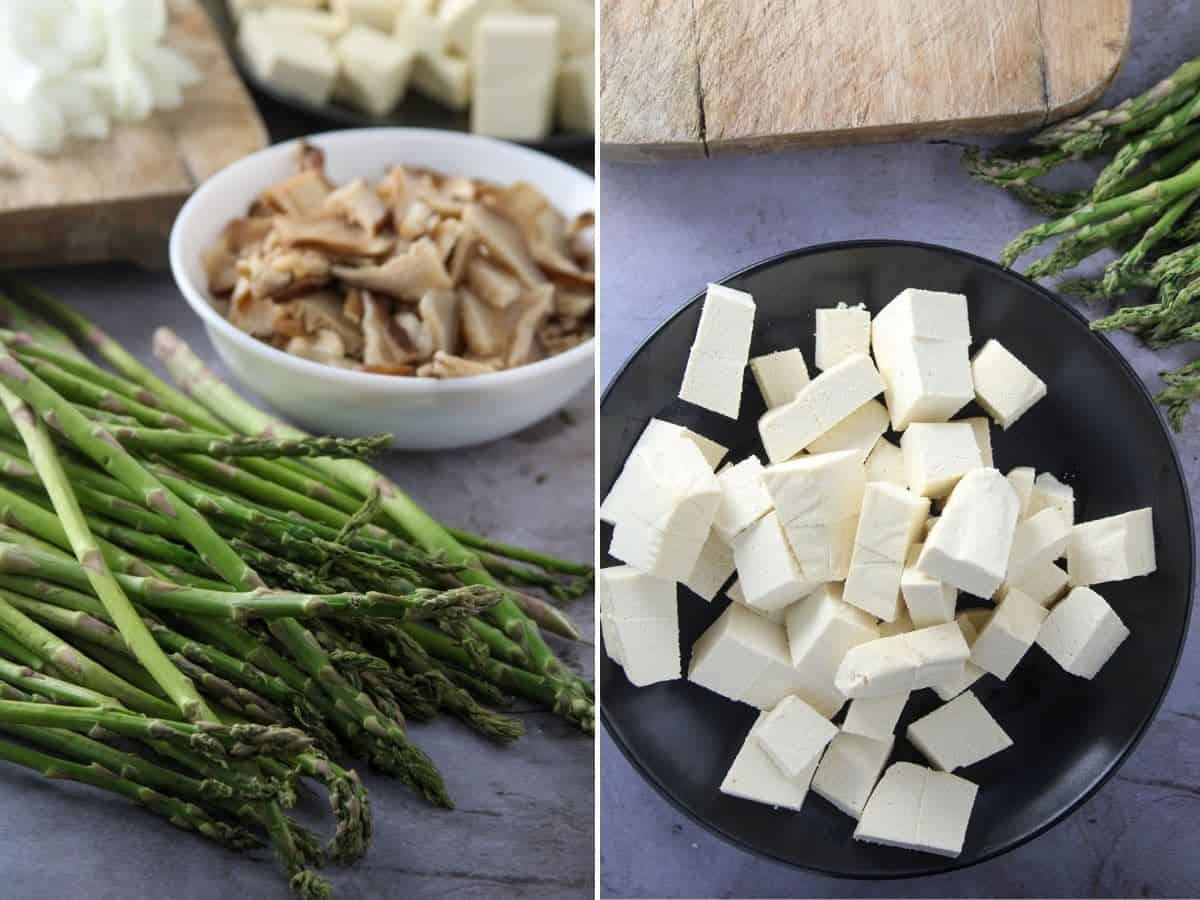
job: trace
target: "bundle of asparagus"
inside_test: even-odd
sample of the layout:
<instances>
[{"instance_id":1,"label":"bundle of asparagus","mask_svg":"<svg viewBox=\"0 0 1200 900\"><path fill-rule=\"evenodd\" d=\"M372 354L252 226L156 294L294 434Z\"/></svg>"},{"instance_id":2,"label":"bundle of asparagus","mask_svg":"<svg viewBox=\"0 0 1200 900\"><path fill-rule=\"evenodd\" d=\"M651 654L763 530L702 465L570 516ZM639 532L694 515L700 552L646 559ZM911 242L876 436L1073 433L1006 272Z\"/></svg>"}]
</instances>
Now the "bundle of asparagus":
<instances>
[{"instance_id":1,"label":"bundle of asparagus","mask_svg":"<svg viewBox=\"0 0 1200 900\"><path fill-rule=\"evenodd\" d=\"M237 849L269 842L279 855L295 892L308 899L329 896L329 885L315 870L327 859L349 863L364 853L372 835L368 798L356 774L335 761L353 755L401 779L435 805L452 806L435 764L412 742L404 723L447 712L495 742L510 742L524 733L520 721L496 711L516 696L546 706L590 734L594 729L593 688L559 661L542 635L542 628L574 640L580 634L551 600L570 600L591 588L591 568L443 527L362 459L385 440L309 437L251 406L220 381L173 333L160 328L154 350L184 391L172 388L76 311L34 290L11 285L0 306L9 327L0 334L0 653L1 760L122 794L181 827ZM327 847L285 813L303 777L326 789L337 828ZM90 361L79 344L109 363L111 370Z\"/></svg>"},{"instance_id":2,"label":"bundle of asparagus","mask_svg":"<svg viewBox=\"0 0 1200 900\"><path fill-rule=\"evenodd\" d=\"M972 176L1006 189L1054 220L1027 230L1004 247L1000 261L1008 267L1030 249L1054 237L1065 236L1052 251L1025 271L1035 278L1061 274L1102 249L1116 247L1121 253L1099 277L1064 280L1058 289L1094 301L1123 297L1132 290L1149 289L1153 301L1121 308L1091 324L1095 330L1129 329L1155 348L1200 338L1200 200L1200 59L1188 61L1148 91L1118 104L1051 126L1033 136L1026 145L989 154L968 147L963 162ZM1158 396L1177 431L1200 392L1200 360L1161 375L1167 388ZM1103 154L1112 156L1088 190L1050 191L1032 181L1071 161Z\"/></svg>"}]
</instances>

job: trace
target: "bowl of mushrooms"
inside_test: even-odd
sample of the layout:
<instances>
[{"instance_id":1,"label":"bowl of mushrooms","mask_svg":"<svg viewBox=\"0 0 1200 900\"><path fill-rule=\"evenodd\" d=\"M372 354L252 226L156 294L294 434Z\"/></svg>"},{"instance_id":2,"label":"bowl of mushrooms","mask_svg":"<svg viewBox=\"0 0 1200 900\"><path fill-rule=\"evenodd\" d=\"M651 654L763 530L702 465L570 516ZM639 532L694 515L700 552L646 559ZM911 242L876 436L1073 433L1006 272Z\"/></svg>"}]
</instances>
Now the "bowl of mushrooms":
<instances>
[{"instance_id":1,"label":"bowl of mushrooms","mask_svg":"<svg viewBox=\"0 0 1200 900\"><path fill-rule=\"evenodd\" d=\"M170 262L177 286L200 317L219 355L239 379L290 418L321 432L356 436L390 430L399 449L443 449L492 441L533 424L563 406L593 378L594 337L593 180L584 173L534 150L478 136L424 129L382 128L333 132L268 148L227 167L200 186L183 207L170 234Z\"/></svg>"}]
</instances>

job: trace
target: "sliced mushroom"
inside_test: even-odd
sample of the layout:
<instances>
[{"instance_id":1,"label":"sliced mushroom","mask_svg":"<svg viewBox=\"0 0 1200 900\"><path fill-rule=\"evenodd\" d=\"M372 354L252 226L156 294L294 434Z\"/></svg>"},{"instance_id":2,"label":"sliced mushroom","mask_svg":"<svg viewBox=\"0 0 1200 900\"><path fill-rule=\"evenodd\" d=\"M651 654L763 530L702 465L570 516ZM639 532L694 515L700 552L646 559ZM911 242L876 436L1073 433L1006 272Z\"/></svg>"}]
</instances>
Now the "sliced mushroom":
<instances>
[{"instance_id":1,"label":"sliced mushroom","mask_svg":"<svg viewBox=\"0 0 1200 900\"><path fill-rule=\"evenodd\" d=\"M519 308L515 306L508 309L497 309L485 303L467 290L460 290L460 314L462 335L467 349L472 355L487 357L507 354L509 344L509 337L520 314Z\"/></svg>"},{"instance_id":2,"label":"sliced mushroom","mask_svg":"<svg viewBox=\"0 0 1200 900\"><path fill-rule=\"evenodd\" d=\"M560 286L555 290L554 303L554 314L560 317L575 319L581 319L590 313L594 305L594 293L590 291L571 290Z\"/></svg>"},{"instance_id":3,"label":"sliced mushroom","mask_svg":"<svg viewBox=\"0 0 1200 900\"><path fill-rule=\"evenodd\" d=\"M460 219L461 229L449 262L449 274L455 286L461 284L466 275L467 266L476 255L479 244L477 234L472 226Z\"/></svg>"},{"instance_id":4,"label":"sliced mushroom","mask_svg":"<svg viewBox=\"0 0 1200 900\"><path fill-rule=\"evenodd\" d=\"M354 368L354 361L346 357L346 348L339 334L331 330L321 330L312 336L304 335L291 338L285 348L287 352L317 362L341 368Z\"/></svg>"},{"instance_id":5,"label":"sliced mushroom","mask_svg":"<svg viewBox=\"0 0 1200 900\"><path fill-rule=\"evenodd\" d=\"M556 355L574 347L591 337L592 333L590 328L582 328L576 323L566 323L547 320L539 329L538 338L544 349L552 355Z\"/></svg>"},{"instance_id":6,"label":"sliced mushroom","mask_svg":"<svg viewBox=\"0 0 1200 900\"><path fill-rule=\"evenodd\" d=\"M439 252L433 242L425 237L413 244L406 253L391 257L381 266L359 267L334 266L333 273L348 284L387 294L400 299L416 302L429 290L453 288L453 284L446 270Z\"/></svg>"},{"instance_id":7,"label":"sliced mushroom","mask_svg":"<svg viewBox=\"0 0 1200 900\"><path fill-rule=\"evenodd\" d=\"M464 224L471 227L498 262L517 276L526 286L531 287L544 283L546 278L530 254L520 230L509 221L478 204L470 204L463 214Z\"/></svg>"},{"instance_id":8,"label":"sliced mushroom","mask_svg":"<svg viewBox=\"0 0 1200 900\"><path fill-rule=\"evenodd\" d=\"M458 352L459 326L459 294L453 290L442 289L427 292L421 299L418 305L418 313L425 329L432 339L434 349L453 354Z\"/></svg>"},{"instance_id":9,"label":"sliced mushroom","mask_svg":"<svg viewBox=\"0 0 1200 900\"><path fill-rule=\"evenodd\" d=\"M449 259L464 229L460 219L446 218L437 221L432 230L431 237L441 254L444 261Z\"/></svg>"},{"instance_id":10,"label":"sliced mushroom","mask_svg":"<svg viewBox=\"0 0 1200 900\"><path fill-rule=\"evenodd\" d=\"M330 193L325 199L323 209L335 215L342 216L348 221L355 224L369 234L376 235L388 217L388 209L376 193L370 189L364 179L358 178Z\"/></svg>"},{"instance_id":11,"label":"sliced mushroom","mask_svg":"<svg viewBox=\"0 0 1200 900\"><path fill-rule=\"evenodd\" d=\"M412 357L417 360L429 359L435 350L434 340L432 334L418 315L411 311L404 311L396 314L394 318L395 324L412 348Z\"/></svg>"},{"instance_id":12,"label":"sliced mushroom","mask_svg":"<svg viewBox=\"0 0 1200 900\"><path fill-rule=\"evenodd\" d=\"M228 294L233 290L237 279L237 261L241 257L255 252L271 229L272 221L270 217L242 217L229 221L217 241L204 253L203 260L210 291L217 294Z\"/></svg>"},{"instance_id":13,"label":"sliced mushroom","mask_svg":"<svg viewBox=\"0 0 1200 900\"><path fill-rule=\"evenodd\" d=\"M484 259L476 258L466 265L466 284L477 296L489 305L498 309L505 309L521 297L522 285L517 279Z\"/></svg>"},{"instance_id":14,"label":"sliced mushroom","mask_svg":"<svg viewBox=\"0 0 1200 900\"><path fill-rule=\"evenodd\" d=\"M286 313L299 327L297 333L306 335L321 331L331 331L337 334L343 345L345 354L357 355L363 350L363 337L359 326L345 314L345 305L341 297L332 290L302 296L285 303Z\"/></svg>"},{"instance_id":15,"label":"sliced mushroom","mask_svg":"<svg viewBox=\"0 0 1200 900\"><path fill-rule=\"evenodd\" d=\"M332 188L321 170L313 169L306 169L270 187L260 195L260 199L267 207L276 212L291 216L304 217L312 217L319 214L324 203Z\"/></svg>"},{"instance_id":16,"label":"sliced mushroom","mask_svg":"<svg viewBox=\"0 0 1200 900\"><path fill-rule=\"evenodd\" d=\"M306 250L287 249L264 254L258 254L238 262L238 275L247 280L251 291L256 298L270 298L281 300L313 291L325 285L329 281L332 271L329 260L321 254Z\"/></svg>"},{"instance_id":17,"label":"sliced mushroom","mask_svg":"<svg viewBox=\"0 0 1200 900\"><path fill-rule=\"evenodd\" d=\"M496 367L487 363L467 359L438 351L434 356L432 361L418 368L417 372L418 376L445 378L464 377L491 373L497 371Z\"/></svg>"},{"instance_id":18,"label":"sliced mushroom","mask_svg":"<svg viewBox=\"0 0 1200 900\"><path fill-rule=\"evenodd\" d=\"M588 276L571 257L567 234L567 221L540 191L526 182L518 182L496 193L497 210L518 226L528 246L533 259L546 270L588 281Z\"/></svg>"},{"instance_id":19,"label":"sliced mushroom","mask_svg":"<svg viewBox=\"0 0 1200 900\"><path fill-rule=\"evenodd\" d=\"M270 299L256 296L246 285L246 289L236 291L231 301L229 319L234 326L249 334L261 337L273 335L277 330L277 322L286 314L281 306ZM244 281L238 287L243 287Z\"/></svg>"},{"instance_id":20,"label":"sliced mushroom","mask_svg":"<svg viewBox=\"0 0 1200 900\"><path fill-rule=\"evenodd\" d=\"M430 226L433 215L433 209L423 200L413 200L407 207L402 218L396 219L396 230L400 237L406 240L416 240L425 234Z\"/></svg>"},{"instance_id":21,"label":"sliced mushroom","mask_svg":"<svg viewBox=\"0 0 1200 900\"><path fill-rule=\"evenodd\" d=\"M532 290L519 303L520 313L513 329L506 360L508 367L520 366L539 358L538 350L535 339L539 328L550 314L553 308L554 294L554 286L546 284Z\"/></svg>"},{"instance_id":22,"label":"sliced mushroom","mask_svg":"<svg viewBox=\"0 0 1200 900\"><path fill-rule=\"evenodd\" d=\"M396 327L391 314L391 301L363 292L363 334L364 340L363 359L365 366L401 366L428 355L415 353L408 335Z\"/></svg>"},{"instance_id":23,"label":"sliced mushroom","mask_svg":"<svg viewBox=\"0 0 1200 900\"><path fill-rule=\"evenodd\" d=\"M357 324L361 325L363 314L363 292L357 288L350 288L347 292L343 307L343 314L352 321Z\"/></svg>"},{"instance_id":24,"label":"sliced mushroom","mask_svg":"<svg viewBox=\"0 0 1200 900\"><path fill-rule=\"evenodd\" d=\"M394 244L393 239L383 236L373 236L367 232L336 219L303 219L287 216L280 216L275 219L273 233L281 244L316 248L337 256L350 255L368 257L378 257L389 252Z\"/></svg>"},{"instance_id":25,"label":"sliced mushroom","mask_svg":"<svg viewBox=\"0 0 1200 900\"><path fill-rule=\"evenodd\" d=\"M297 166L300 171L314 170L324 174L325 160L324 150L312 145L305 141L301 141L297 149Z\"/></svg>"}]
</instances>

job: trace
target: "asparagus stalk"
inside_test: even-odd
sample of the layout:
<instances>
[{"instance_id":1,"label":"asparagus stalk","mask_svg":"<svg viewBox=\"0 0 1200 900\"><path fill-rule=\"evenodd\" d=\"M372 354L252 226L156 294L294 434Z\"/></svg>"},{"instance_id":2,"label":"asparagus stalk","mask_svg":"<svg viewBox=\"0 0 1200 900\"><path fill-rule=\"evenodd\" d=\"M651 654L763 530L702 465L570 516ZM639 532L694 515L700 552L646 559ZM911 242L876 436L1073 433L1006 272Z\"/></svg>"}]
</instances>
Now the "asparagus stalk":
<instances>
[{"instance_id":1,"label":"asparagus stalk","mask_svg":"<svg viewBox=\"0 0 1200 900\"><path fill-rule=\"evenodd\" d=\"M1087 256L1154 221L1168 208L1170 204L1156 203L1137 207L1105 221L1085 225L1073 234L1063 240L1053 252L1030 266L1025 273L1029 278L1038 278L1058 273L1074 266Z\"/></svg>"},{"instance_id":2,"label":"asparagus stalk","mask_svg":"<svg viewBox=\"0 0 1200 900\"><path fill-rule=\"evenodd\" d=\"M73 706L122 708L120 703L108 695L28 668L6 659L0 659L0 680L8 685L31 693L56 703Z\"/></svg>"},{"instance_id":3,"label":"asparagus stalk","mask_svg":"<svg viewBox=\"0 0 1200 900\"><path fill-rule=\"evenodd\" d=\"M1178 198L1160 215L1155 223L1146 230L1136 244L1118 259L1106 267L1103 282L1104 289L1114 294L1130 274L1138 270L1149 252L1155 245L1164 240L1174 226L1200 196L1200 191L1193 191Z\"/></svg>"},{"instance_id":4,"label":"asparagus stalk","mask_svg":"<svg viewBox=\"0 0 1200 900\"><path fill-rule=\"evenodd\" d=\"M1167 146L1177 144L1191 135L1187 133L1186 126L1200 114L1200 94L1197 94L1181 107L1168 113L1151 129L1134 142L1122 146L1113 159L1098 177L1093 190L1093 200L1099 201L1115 196L1114 190L1132 171L1147 154Z\"/></svg>"},{"instance_id":5,"label":"asparagus stalk","mask_svg":"<svg viewBox=\"0 0 1200 900\"><path fill-rule=\"evenodd\" d=\"M256 438L237 435L223 436L158 428L133 427L115 424L109 431L125 448L149 454L203 454L209 457L228 457L251 456L263 458L323 456L351 458L362 458L390 445L391 436L384 434L361 438L317 437L298 439Z\"/></svg>"},{"instance_id":6,"label":"asparagus stalk","mask_svg":"<svg viewBox=\"0 0 1200 900\"><path fill-rule=\"evenodd\" d=\"M0 629L0 657L10 660L34 671L41 671L45 666L43 660L31 652L18 641Z\"/></svg>"}]
</instances>

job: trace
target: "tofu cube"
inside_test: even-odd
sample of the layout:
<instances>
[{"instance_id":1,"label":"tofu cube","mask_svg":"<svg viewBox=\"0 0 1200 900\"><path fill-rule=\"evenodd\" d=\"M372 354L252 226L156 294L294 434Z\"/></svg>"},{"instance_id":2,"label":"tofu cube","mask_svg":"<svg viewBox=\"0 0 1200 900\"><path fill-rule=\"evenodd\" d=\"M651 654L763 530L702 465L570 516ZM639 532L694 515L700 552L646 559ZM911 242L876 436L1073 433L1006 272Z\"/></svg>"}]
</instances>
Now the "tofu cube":
<instances>
[{"instance_id":1,"label":"tofu cube","mask_svg":"<svg viewBox=\"0 0 1200 900\"><path fill-rule=\"evenodd\" d=\"M809 453L817 454L835 452L843 450L855 450L864 461L888 428L889 420L887 411L883 404L875 400L870 400L827 432L810 443L807 449Z\"/></svg>"},{"instance_id":2,"label":"tofu cube","mask_svg":"<svg viewBox=\"0 0 1200 900\"><path fill-rule=\"evenodd\" d=\"M335 14L315 9L273 5L263 9L262 16L278 27L288 29L297 29L309 32L329 40L335 39L345 32L349 24L345 19Z\"/></svg>"},{"instance_id":3,"label":"tofu cube","mask_svg":"<svg viewBox=\"0 0 1200 900\"><path fill-rule=\"evenodd\" d=\"M960 777L909 763L897 762L888 768L868 800L854 833L856 840L956 857L961 853L978 788L975 784Z\"/></svg>"},{"instance_id":4,"label":"tofu cube","mask_svg":"<svg viewBox=\"0 0 1200 900\"><path fill-rule=\"evenodd\" d=\"M574 55L593 52L595 42L595 7L591 0L520 0L520 6L530 11L554 16L559 20L562 37L564 55Z\"/></svg>"},{"instance_id":5,"label":"tofu cube","mask_svg":"<svg viewBox=\"0 0 1200 900\"><path fill-rule=\"evenodd\" d=\"M471 132L511 140L539 140L551 132L559 64L559 28L557 20L550 16L496 13L484 16L476 26L471 62L474 67L470 121Z\"/></svg>"},{"instance_id":6,"label":"tofu cube","mask_svg":"<svg viewBox=\"0 0 1200 900\"><path fill-rule=\"evenodd\" d=\"M888 696L938 684L958 673L971 652L957 623L947 623L858 644L846 652L835 675L835 686L848 698Z\"/></svg>"},{"instance_id":7,"label":"tofu cube","mask_svg":"<svg viewBox=\"0 0 1200 900\"><path fill-rule=\"evenodd\" d=\"M903 487L907 487L907 478L904 467L903 453L897 446L881 436L865 460L866 472L866 478L867 482L878 481L888 482Z\"/></svg>"},{"instance_id":8,"label":"tofu cube","mask_svg":"<svg viewBox=\"0 0 1200 900\"><path fill-rule=\"evenodd\" d=\"M469 56L475 49L475 38L483 20L487 15L514 12L518 5L510 0L441 0L437 9L437 18L445 33L447 48L464 56ZM558 32L558 24L555 20L555 31Z\"/></svg>"},{"instance_id":9,"label":"tofu cube","mask_svg":"<svg viewBox=\"0 0 1200 900\"><path fill-rule=\"evenodd\" d=\"M933 498L947 497L961 478L969 471L982 467L983 463L973 427L966 422L925 423L913 422L904 433L900 441L908 487L916 494Z\"/></svg>"},{"instance_id":10,"label":"tofu cube","mask_svg":"<svg viewBox=\"0 0 1200 900\"><path fill-rule=\"evenodd\" d=\"M597 573L597 596L606 648L610 658L622 665L630 682L639 687L681 677L678 619L675 584L643 574L628 566L601 568Z\"/></svg>"},{"instance_id":11,"label":"tofu cube","mask_svg":"<svg viewBox=\"0 0 1200 900\"><path fill-rule=\"evenodd\" d=\"M411 75L411 85L417 92L449 109L457 111L466 109L471 100L471 67L465 59L445 53L422 52L416 56Z\"/></svg>"},{"instance_id":12,"label":"tofu cube","mask_svg":"<svg viewBox=\"0 0 1200 900\"><path fill-rule=\"evenodd\" d=\"M973 431L982 462L983 467L994 467L994 459L990 434L991 422L987 417L969 417L962 421L970 425Z\"/></svg>"},{"instance_id":13,"label":"tofu cube","mask_svg":"<svg viewBox=\"0 0 1200 900\"><path fill-rule=\"evenodd\" d=\"M390 31L394 23L397 10L397 0L330 0L329 4L335 14L353 25L364 25L382 32Z\"/></svg>"},{"instance_id":14,"label":"tofu cube","mask_svg":"<svg viewBox=\"0 0 1200 900\"><path fill-rule=\"evenodd\" d=\"M417 60L433 58L445 54L448 48L448 38L445 24L438 17L432 4L425 4L419 0L402 4L400 10L396 15L392 31L394 37L413 48Z\"/></svg>"},{"instance_id":15,"label":"tofu cube","mask_svg":"<svg viewBox=\"0 0 1200 900\"><path fill-rule=\"evenodd\" d=\"M1061 567L1053 563L1049 563L1030 572L1020 581L1011 585L1007 582L1000 589L996 599L1002 599L1007 590L1014 587L1020 590L1041 606L1049 608L1068 591L1069 577Z\"/></svg>"},{"instance_id":16,"label":"tofu cube","mask_svg":"<svg viewBox=\"0 0 1200 900\"><path fill-rule=\"evenodd\" d=\"M894 737L881 741L843 731L834 737L818 765L810 788L842 812L858 820L894 747Z\"/></svg>"},{"instance_id":17,"label":"tofu cube","mask_svg":"<svg viewBox=\"0 0 1200 900\"><path fill-rule=\"evenodd\" d=\"M1007 679L1016 666L1036 639L1043 622L1047 616L1047 610L1017 589L1010 589L1003 600L998 604L971 647L971 662L1001 679Z\"/></svg>"},{"instance_id":18,"label":"tofu cube","mask_svg":"<svg viewBox=\"0 0 1200 900\"><path fill-rule=\"evenodd\" d=\"M856 355L823 372L800 391L792 402L769 410L759 419L758 428L769 460L774 463L789 459L804 449L882 391L883 382L871 359L865 355Z\"/></svg>"},{"instance_id":19,"label":"tofu cube","mask_svg":"<svg viewBox=\"0 0 1200 900\"><path fill-rule=\"evenodd\" d=\"M1073 488L1061 482L1052 473L1040 473L1034 481L1030 493L1027 516L1031 517L1048 508L1057 509L1063 516L1070 527L1075 524L1074 514L1075 500Z\"/></svg>"},{"instance_id":20,"label":"tofu cube","mask_svg":"<svg viewBox=\"0 0 1200 900\"><path fill-rule=\"evenodd\" d=\"M915 629L907 610L902 609L896 619L891 622L882 621L877 624L878 638L889 637L914 631Z\"/></svg>"},{"instance_id":21,"label":"tofu cube","mask_svg":"<svg viewBox=\"0 0 1200 900\"><path fill-rule=\"evenodd\" d=\"M1072 585L1077 586L1124 580L1152 573L1156 568L1152 510L1148 507L1077 525L1072 530L1067 550L1068 572Z\"/></svg>"},{"instance_id":22,"label":"tofu cube","mask_svg":"<svg viewBox=\"0 0 1200 900\"><path fill-rule=\"evenodd\" d=\"M937 770L947 772L979 762L1011 746L1013 741L969 689L954 699L909 725L906 732L908 739Z\"/></svg>"},{"instance_id":23,"label":"tofu cube","mask_svg":"<svg viewBox=\"0 0 1200 900\"><path fill-rule=\"evenodd\" d=\"M822 370L829 369L851 356L870 353L871 315L861 303L851 308L842 302L835 308L817 309L816 314L815 353L815 365Z\"/></svg>"},{"instance_id":24,"label":"tofu cube","mask_svg":"<svg viewBox=\"0 0 1200 900\"><path fill-rule=\"evenodd\" d=\"M749 363L752 374L768 409L790 403L796 396L810 381L808 370L802 353L797 347L752 358Z\"/></svg>"},{"instance_id":25,"label":"tofu cube","mask_svg":"<svg viewBox=\"0 0 1200 900\"><path fill-rule=\"evenodd\" d=\"M844 600L888 622L895 620L900 610L901 579L909 548L918 536L929 513L930 503L927 498L917 497L906 490L885 482L873 482L865 486L861 511L855 536L853 552L844 590Z\"/></svg>"},{"instance_id":26,"label":"tofu cube","mask_svg":"<svg viewBox=\"0 0 1200 900\"><path fill-rule=\"evenodd\" d=\"M714 517L713 527L716 532L728 541L772 510L773 503L764 483L764 469L757 457L752 456L733 465L724 467L716 474L721 490L721 498Z\"/></svg>"},{"instance_id":27,"label":"tofu cube","mask_svg":"<svg viewBox=\"0 0 1200 900\"><path fill-rule=\"evenodd\" d=\"M720 535L713 531L705 542L693 570L683 582L686 587L706 601L711 601L734 573L735 563L732 549Z\"/></svg>"},{"instance_id":28,"label":"tofu cube","mask_svg":"<svg viewBox=\"0 0 1200 900\"><path fill-rule=\"evenodd\" d=\"M671 439L632 456L626 466L632 480L642 488L639 503L630 505L615 523L610 551L613 556L649 574L676 581L686 580L694 568L709 534L720 492L716 478L696 444L678 433Z\"/></svg>"},{"instance_id":29,"label":"tofu cube","mask_svg":"<svg viewBox=\"0 0 1200 900\"><path fill-rule=\"evenodd\" d=\"M636 442L622 471L614 482L601 505L598 516L601 520L614 524L620 518L628 514L630 509L638 504L647 486L635 480L634 469L629 462L634 456L654 451L655 446L669 445L674 437L681 435L694 442L711 467L715 468L727 451L724 447L681 426L658 419L651 419Z\"/></svg>"},{"instance_id":30,"label":"tofu cube","mask_svg":"<svg viewBox=\"0 0 1200 900\"><path fill-rule=\"evenodd\" d=\"M894 430L903 431L913 421L932 422L947 421L974 397L968 349L971 340L965 296L906 288L874 318L871 331L872 348L885 385L885 398Z\"/></svg>"},{"instance_id":31,"label":"tofu cube","mask_svg":"<svg viewBox=\"0 0 1200 900\"><path fill-rule=\"evenodd\" d=\"M732 543L735 564L747 606L764 612L783 609L810 593L819 582L807 578L791 549L775 512L770 512L735 536Z\"/></svg>"},{"instance_id":32,"label":"tofu cube","mask_svg":"<svg viewBox=\"0 0 1200 900\"><path fill-rule=\"evenodd\" d=\"M690 681L730 699L741 701L755 681L766 669L772 657L786 649L786 639L781 628L767 621L740 604L732 603L697 640L693 647L688 677Z\"/></svg>"},{"instance_id":33,"label":"tofu cube","mask_svg":"<svg viewBox=\"0 0 1200 900\"><path fill-rule=\"evenodd\" d=\"M752 728L719 787L721 793L747 800L797 811L801 809L816 767L816 760L799 777L790 777L776 766L761 745L754 737L754 728ZM755 725L755 729L767 714L763 713Z\"/></svg>"},{"instance_id":34,"label":"tofu cube","mask_svg":"<svg viewBox=\"0 0 1200 900\"><path fill-rule=\"evenodd\" d=\"M966 592L982 598L992 597L1005 578L1018 516L1018 499L1007 479L993 468L977 468L964 475L952 492L937 522L926 539L916 567L926 574Z\"/></svg>"},{"instance_id":35,"label":"tofu cube","mask_svg":"<svg viewBox=\"0 0 1200 900\"><path fill-rule=\"evenodd\" d=\"M957 601L957 589L922 572L915 566L924 544L915 544L911 547L900 581L900 590L911 621L917 629L954 620Z\"/></svg>"},{"instance_id":36,"label":"tofu cube","mask_svg":"<svg viewBox=\"0 0 1200 900\"><path fill-rule=\"evenodd\" d=\"M297 28L287 29L277 27L259 13L246 13L239 26L237 36L238 44L251 67L259 78L284 92L316 105L323 105L330 99L338 73L338 61L326 40L317 35Z\"/></svg>"},{"instance_id":37,"label":"tofu cube","mask_svg":"<svg viewBox=\"0 0 1200 900\"><path fill-rule=\"evenodd\" d=\"M1052 563L1064 554L1072 532L1071 525L1058 509L1048 507L1034 514L1024 521L1018 523L1014 535L1006 577L1007 582L1020 584Z\"/></svg>"},{"instance_id":38,"label":"tofu cube","mask_svg":"<svg viewBox=\"0 0 1200 900\"><path fill-rule=\"evenodd\" d=\"M1015 467L1009 471L1006 477L1017 496L1019 504L1019 520L1025 520L1029 515L1033 486L1035 482L1035 470L1030 467Z\"/></svg>"},{"instance_id":39,"label":"tofu cube","mask_svg":"<svg viewBox=\"0 0 1200 900\"><path fill-rule=\"evenodd\" d=\"M989 339L970 362L976 401L1005 431L1046 394L1046 385L1026 366L996 340Z\"/></svg>"},{"instance_id":40,"label":"tofu cube","mask_svg":"<svg viewBox=\"0 0 1200 900\"><path fill-rule=\"evenodd\" d=\"M1037 643L1069 673L1087 679L1094 677L1129 634L1129 630L1101 595L1087 587L1076 587L1050 611L1037 637Z\"/></svg>"},{"instance_id":41,"label":"tofu cube","mask_svg":"<svg viewBox=\"0 0 1200 900\"><path fill-rule=\"evenodd\" d=\"M558 71L556 91L556 119L562 129L591 134L595 128L595 56L589 53L584 55L572 56L563 61Z\"/></svg>"},{"instance_id":42,"label":"tofu cube","mask_svg":"<svg viewBox=\"0 0 1200 900\"><path fill-rule=\"evenodd\" d=\"M826 746L838 732L838 728L799 697L792 695L785 698L760 720L751 733L774 763L790 778L796 779L813 770Z\"/></svg>"},{"instance_id":43,"label":"tofu cube","mask_svg":"<svg viewBox=\"0 0 1200 900\"><path fill-rule=\"evenodd\" d=\"M861 697L851 700L842 727L842 731L867 737L880 742L887 742L893 739L896 726L911 693L906 691L897 694L878 697Z\"/></svg>"},{"instance_id":44,"label":"tofu cube","mask_svg":"<svg viewBox=\"0 0 1200 900\"><path fill-rule=\"evenodd\" d=\"M789 695L800 697L822 715L830 719L842 708L845 700L835 688L810 677L807 673L793 668L786 652L772 654L767 665L747 690L742 699L751 706L766 710L773 708Z\"/></svg>"},{"instance_id":45,"label":"tofu cube","mask_svg":"<svg viewBox=\"0 0 1200 900\"><path fill-rule=\"evenodd\" d=\"M763 481L805 580L812 582L843 580L849 571L853 542L865 485L865 470L857 454L851 450L835 453L810 455L763 469Z\"/></svg>"},{"instance_id":46,"label":"tofu cube","mask_svg":"<svg viewBox=\"0 0 1200 900\"><path fill-rule=\"evenodd\" d=\"M406 91L415 53L410 47L372 28L362 25L353 25L333 46L339 62L339 76L333 93L336 98L376 116L385 116L396 106Z\"/></svg>"},{"instance_id":47,"label":"tofu cube","mask_svg":"<svg viewBox=\"0 0 1200 900\"><path fill-rule=\"evenodd\" d=\"M811 594L788 609L785 616L786 632L792 666L827 693L836 692L835 677L844 656L855 646L877 639L878 633L873 617L843 601L841 585L831 583L822 585Z\"/></svg>"},{"instance_id":48,"label":"tofu cube","mask_svg":"<svg viewBox=\"0 0 1200 900\"><path fill-rule=\"evenodd\" d=\"M964 664L962 673L950 677L932 686L935 693L944 701L950 701L970 687L987 673L968 659ZM973 612L984 613L986 617L991 615L991 610L978 610L959 613L955 619L969 647L973 645L978 635L978 628L972 615Z\"/></svg>"},{"instance_id":49,"label":"tofu cube","mask_svg":"<svg viewBox=\"0 0 1200 900\"><path fill-rule=\"evenodd\" d=\"M733 419L739 416L744 372L748 362L755 312L755 302L750 294L716 284L709 284L702 309L696 336L688 358L679 397L686 401Z\"/></svg>"}]
</instances>

